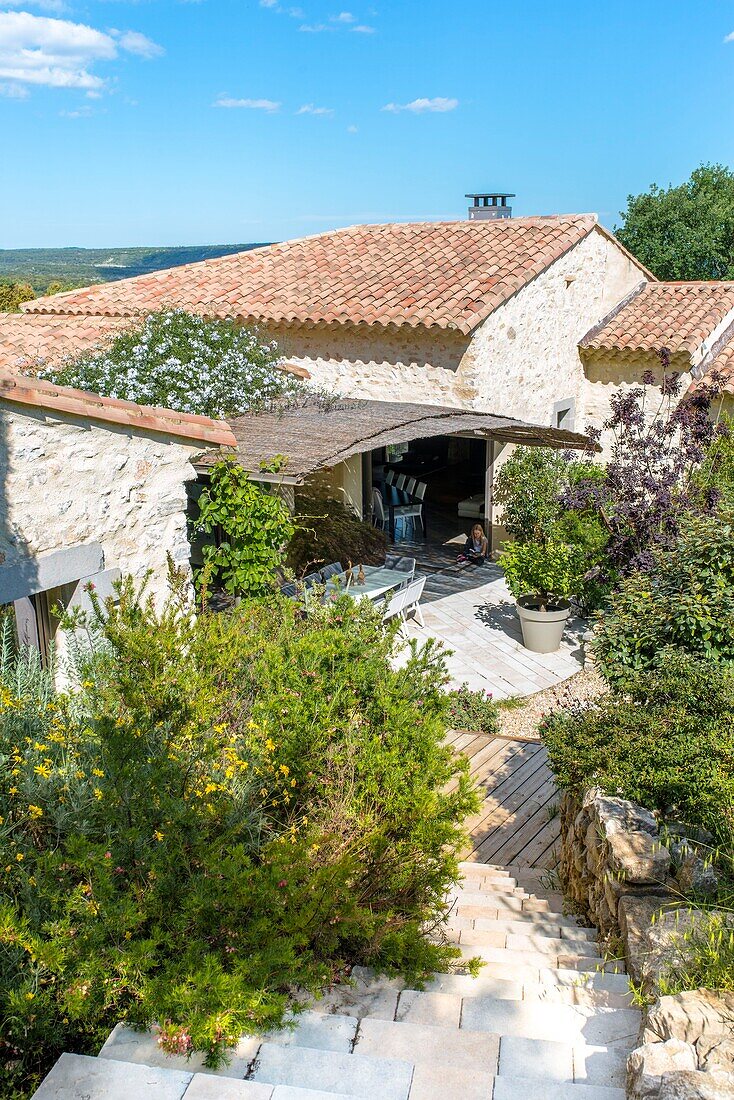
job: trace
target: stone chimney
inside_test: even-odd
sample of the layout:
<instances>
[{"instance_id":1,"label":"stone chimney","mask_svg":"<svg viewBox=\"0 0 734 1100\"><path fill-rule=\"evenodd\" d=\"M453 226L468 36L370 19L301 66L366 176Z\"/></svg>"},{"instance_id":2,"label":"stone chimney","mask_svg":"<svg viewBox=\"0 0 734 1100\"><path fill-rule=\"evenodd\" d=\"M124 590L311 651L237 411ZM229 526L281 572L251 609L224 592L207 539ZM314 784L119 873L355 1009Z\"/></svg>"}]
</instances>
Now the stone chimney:
<instances>
[{"instance_id":1,"label":"stone chimney","mask_svg":"<svg viewBox=\"0 0 734 1100\"><path fill-rule=\"evenodd\" d=\"M468 213L469 220L492 220L508 218L512 217L512 207L508 205L507 200L516 196L512 193L495 192L491 193L470 193L464 196L472 200Z\"/></svg>"}]
</instances>

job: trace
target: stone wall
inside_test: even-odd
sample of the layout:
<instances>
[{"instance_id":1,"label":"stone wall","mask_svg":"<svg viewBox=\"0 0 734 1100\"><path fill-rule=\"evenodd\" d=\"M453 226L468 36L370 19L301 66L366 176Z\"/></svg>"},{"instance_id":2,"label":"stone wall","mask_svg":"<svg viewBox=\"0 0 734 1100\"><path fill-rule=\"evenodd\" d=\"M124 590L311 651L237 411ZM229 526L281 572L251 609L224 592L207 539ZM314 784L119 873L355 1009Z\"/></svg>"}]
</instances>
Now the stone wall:
<instances>
[{"instance_id":1,"label":"stone wall","mask_svg":"<svg viewBox=\"0 0 734 1100\"><path fill-rule=\"evenodd\" d=\"M564 890L576 910L597 927L610 952L624 958L631 981L650 1002L645 1010L640 1045L629 1058L627 1094L630 1100L734 1100L734 994L717 996L708 990L687 991L673 996L658 996L660 974L688 951L688 935L701 918L701 911L685 899L688 892L716 894L716 875L699 853L695 841L682 836L667 844L660 838L657 819L646 809L593 788L580 797L566 792L561 799L561 848L559 869Z\"/></svg>"},{"instance_id":2,"label":"stone wall","mask_svg":"<svg viewBox=\"0 0 734 1100\"><path fill-rule=\"evenodd\" d=\"M101 543L107 569L118 568L142 581L148 570L152 571L150 590L157 598L166 592L167 554L182 568L189 569L189 548L186 525L186 482L197 476L190 459L202 449L168 437L90 422L86 420L0 402L0 561L9 564L91 541Z\"/></svg>"},{"instance_id":3,"label":"stone wall","mask_svg":"<svg viewBox=\"0 0 734 1100\"><path fill-rule=\"evenodd\" d=\"M500 306L468 337L454 331L393 326L345 325L292 325L267 327L266 334L277 341L285 355L307 368L316 382L349 397L448 405L498 413L547 425L553 423L554 403L572 398L576 405L575 426L582 431L586 421L586 386L577 342L644 278L642 270L598 228Z\"/></svg>"}]
</instances>

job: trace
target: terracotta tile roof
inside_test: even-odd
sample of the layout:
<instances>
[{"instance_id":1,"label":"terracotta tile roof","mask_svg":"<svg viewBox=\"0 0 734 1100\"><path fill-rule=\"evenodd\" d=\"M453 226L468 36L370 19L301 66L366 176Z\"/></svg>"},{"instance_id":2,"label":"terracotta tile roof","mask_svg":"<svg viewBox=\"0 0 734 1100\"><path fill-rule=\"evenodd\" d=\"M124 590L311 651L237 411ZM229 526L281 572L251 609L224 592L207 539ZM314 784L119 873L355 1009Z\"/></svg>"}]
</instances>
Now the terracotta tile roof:
<instances>
[{"instance_id":1,"label":"terracotta tile roof","mask_svg":"<svg viewBox=\"0 0 734 1100\"><path fill-rule=\"evenodd\" d=\"M654 351L667 346L671 352L694 354L734 308L734 281L724 282L696 282L678 283L652 282L643 284L597 325L589 331L580 343L581 349L623 352Z\"/></svg>"},{"instance_id":2,"label":"terracotta tile roof","mask_svg":"<svg viewBox=\"0 0 734 1100\"><path fill-rule=\"evenodd\" d=\"M495 222L454 222L358 226L53 296L24 304L27 314L49 314L120 316L174 306L218 316L233 316L246 322L299 323L332 323L429 326L469 333L496 308L586 236L596 225L595 215L506 219Z\"/></svg>"},{"instance_id":3,"label":"terracotta tile roof","mask_svg":"<svg viewBox=\"0 0 734 1100\"><path fill-rule=\"evenodd\" d=\"M0 374L0 399L11 403L75 415L89 419L183 438L188 441L213 445L236 446L236 440L231 429L226 423L205 417L175 412L171 410L138 405L134 403L105 397L9 372Z\"/></svg>"},{"instance_id":4,"label":"terracotta tile roof","mask_svg":"<svg viewBox=\"0 0 734 1100\"><path fill-rule=\"evenodd\" d=\"M51 364L67 355L87 350L96 345L129 322L124 318L54 316L17 313L0 313L0 369L15 369L41 359Z\"/></svg>"},{"instance_id":5,"label":"terracotta tile roof","mask_svg":"<svg viewBox=\"0 0 734 1100\"><path fill-rule=\"evenodd\" d=\"M692 389L711 380L714 374L723 385L723 392L734 396L734 338L721 347L703 367L704 372L702 378L692 384Z\"/></svg>"}]
</instances>

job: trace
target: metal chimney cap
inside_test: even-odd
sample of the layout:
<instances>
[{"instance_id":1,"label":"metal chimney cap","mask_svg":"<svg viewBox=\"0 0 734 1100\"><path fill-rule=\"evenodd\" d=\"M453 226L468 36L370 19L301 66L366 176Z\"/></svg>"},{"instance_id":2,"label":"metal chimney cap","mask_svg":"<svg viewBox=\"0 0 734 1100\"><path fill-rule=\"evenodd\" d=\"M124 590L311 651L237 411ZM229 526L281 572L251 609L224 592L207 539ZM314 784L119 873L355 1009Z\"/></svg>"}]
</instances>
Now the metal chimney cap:
<instances>
[{"instance_id":1,"label":"metal chimney cap","mask_svg":"<svg viewBox=\"0 0 734 1100\"><path fill-rule=\"evenodd\" d=\"M512 193L503 191L492 191L494 192L482 193L466 193L464 197L471 198L497 198L504 197L502 198L516 197L516 193Z\"/></svg>"}]
</instances>

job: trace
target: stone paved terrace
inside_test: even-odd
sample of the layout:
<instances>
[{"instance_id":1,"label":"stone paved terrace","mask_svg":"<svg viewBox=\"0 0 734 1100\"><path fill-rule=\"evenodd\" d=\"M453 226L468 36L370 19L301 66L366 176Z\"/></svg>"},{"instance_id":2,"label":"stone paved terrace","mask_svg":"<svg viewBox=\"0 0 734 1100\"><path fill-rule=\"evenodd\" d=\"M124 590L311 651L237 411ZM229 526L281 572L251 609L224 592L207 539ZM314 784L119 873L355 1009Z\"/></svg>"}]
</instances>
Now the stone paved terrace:
<instances>
[{"instance_id":1,"label":"stone paved terrace","mask_svg":"<svg viewBox=\"0 0 734 1100\"><path fill-rule=\"evenodd\" d=\"M428 576L421 604L425 628L412 618L407 625L408 635L425 641L429 636L438 639L454 652L447 659L448 670L458 686L465 681L471 689L489 691L496 699L529 695L557 684L581 670L583 662L582 636L587 626L582 619L569 620L561 649L552 654L535 654L524 648L515 606L498 565L487 563L481 566L451 564Z\"/></svg>"}]
</instances>

